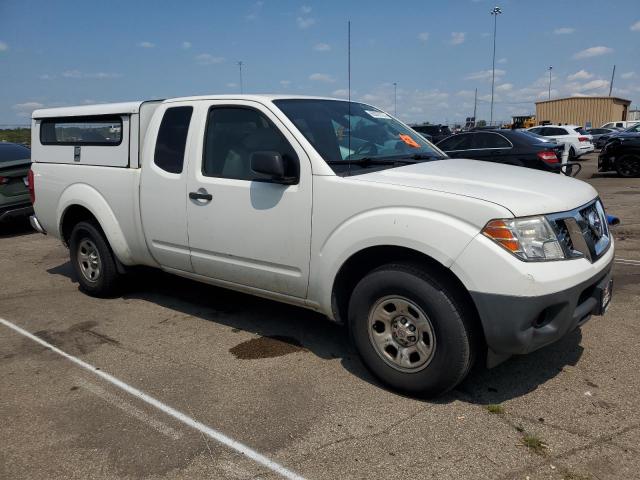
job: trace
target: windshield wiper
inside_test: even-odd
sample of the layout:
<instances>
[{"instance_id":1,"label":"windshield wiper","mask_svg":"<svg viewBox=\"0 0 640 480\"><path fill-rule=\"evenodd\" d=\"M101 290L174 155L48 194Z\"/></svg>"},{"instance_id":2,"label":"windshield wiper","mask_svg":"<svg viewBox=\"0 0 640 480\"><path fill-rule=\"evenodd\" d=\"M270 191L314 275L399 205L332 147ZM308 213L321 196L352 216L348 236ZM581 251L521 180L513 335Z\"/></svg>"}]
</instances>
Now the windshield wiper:
<instances>
[{"instance_id":1,"label":"windshield wiper","mask_svg":"<svg viewBox=\"0 0 640 480\"><path fill-rule=\"evenodd\" d=\"M328 164L333 165L348 164L361 166L376 165L385 165L408 164L418 163L425 160L436 158L441 158L438 156L430 154L415 154L408 156L374 157L364 157L359 159L347 160L349 159L341 160L331 160L327 161Z\"/></svg>"},{"instance_id":2,"label":"windshield wiper","mask_svg":"<svg viewBox=\"0 0 640 480\"><path fill-rule=\"evenodd\" d=\"M393 165L403 163L414 163L414 161L410 159L399 159L385 158L363 157L364 158L349 160L330 160L326 162L330 165L348 165L348 164L361 166L376 165Z\"/></svg>"}]
</instances>

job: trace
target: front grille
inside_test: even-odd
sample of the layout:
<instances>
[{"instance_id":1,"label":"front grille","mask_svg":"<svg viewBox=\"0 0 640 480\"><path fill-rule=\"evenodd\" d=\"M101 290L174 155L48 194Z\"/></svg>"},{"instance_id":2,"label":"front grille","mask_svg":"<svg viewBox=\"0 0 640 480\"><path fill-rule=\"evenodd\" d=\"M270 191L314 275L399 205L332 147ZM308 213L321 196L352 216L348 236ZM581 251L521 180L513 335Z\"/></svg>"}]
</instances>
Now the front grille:
<instances>
[{"instance_id":1,"label":"front grille","mask_svg":"<svg viewBox=\"0 0 640 480\"><path fill-rule=\"evenodd\" d=\"M608 228L606 216L600 200L597 199L587 205L571 211L548 215L547 218L554 229L559 242L568 258L578 258L585 257L593 263L604 254L610 245L610 234Z\"/></svg>"}]
</instances>

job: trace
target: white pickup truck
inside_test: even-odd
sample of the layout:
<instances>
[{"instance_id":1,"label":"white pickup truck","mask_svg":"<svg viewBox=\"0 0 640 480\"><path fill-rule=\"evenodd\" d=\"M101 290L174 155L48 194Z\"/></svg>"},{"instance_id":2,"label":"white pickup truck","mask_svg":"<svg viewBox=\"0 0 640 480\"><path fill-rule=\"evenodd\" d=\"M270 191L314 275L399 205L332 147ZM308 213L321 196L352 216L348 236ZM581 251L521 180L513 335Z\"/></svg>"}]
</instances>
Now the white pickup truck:
<instances>
[{"instance_id":1,"label":"white pickup truck","mask_svg":"<svg viewBox=\"0 0 640 480\"><path fill-rule=\"evenodd\" d=\"M324 98L256 95L200 97L39 110L33 112L31 190L35 211L33 227L65 242L81 288L91 296L113 295L129 266L147 265L189 278L309 308L347 325L364 364L380 379L396 389L432 397L453 388L465 377L475 359L482 354L490 367L514 354L524 354L551 343L605 311L611 297L611 267L615 250L598 193L586 183L559 175L483 161L451 159L407 126L377 108L360 103Z\"/></svg>"}]
</instances>

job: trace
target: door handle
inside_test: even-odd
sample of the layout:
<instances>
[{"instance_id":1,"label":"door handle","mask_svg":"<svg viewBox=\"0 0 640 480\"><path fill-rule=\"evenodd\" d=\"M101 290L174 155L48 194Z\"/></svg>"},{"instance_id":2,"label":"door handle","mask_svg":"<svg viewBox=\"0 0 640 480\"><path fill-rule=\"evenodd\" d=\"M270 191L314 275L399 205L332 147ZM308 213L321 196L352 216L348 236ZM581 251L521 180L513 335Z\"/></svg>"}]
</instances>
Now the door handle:
<instances>
[{"instance_id":1,"label":"door handle","mask_svg":"<svg viewBox=\"0 0 640 480\"><path fill-rule=\"evenodd\" d=\"M189 198L193 200L202 200L211 201L213 197L212 198L212 194L207 193L205 189L203 192L189 192Z\"/></svg>"}]
</instances>

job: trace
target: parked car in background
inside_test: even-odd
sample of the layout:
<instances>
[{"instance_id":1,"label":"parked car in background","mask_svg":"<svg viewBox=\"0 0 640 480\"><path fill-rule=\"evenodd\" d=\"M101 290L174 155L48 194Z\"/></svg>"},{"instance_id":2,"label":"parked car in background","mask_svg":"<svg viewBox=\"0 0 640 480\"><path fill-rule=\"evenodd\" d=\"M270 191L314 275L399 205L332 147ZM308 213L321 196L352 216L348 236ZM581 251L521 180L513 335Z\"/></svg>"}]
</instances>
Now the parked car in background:
<instances>
[{"instance_id":1,"label":"parked car in background","mask_svg":"<svg viewBox=\"0 0 640 480\"><path fill-rule=\"evenodd\" d=\"M598 158L598 172L616 171L622 177L640 177L640 133L623 133L613 138L606 143Z\"/></svg>"},{"instance_id":2,"label":"parked car in background","mask_svg":"<svg viewBox=\"0 0 640 480\"><path fill-rule=\"evenodd\" d=\"M16 217L26 217L32 214L33 210L27 185L27 180L29 169L31 165L31 153L30 149L18 144L7 142L0 142L0 222Z\"/></svg>"},{"instance_id":3,"label":"parked car in background","mask_svg":"<svg viewBox=\"0 0 640 480\"><path fill-rule=\"evenodd\" d=\"M640 121L615 121L613 122L608 122L601 126L601 128L619 128L626 129L633 126L640 124Z\"/></svg>"},{"instance_id":4,"label":"parked car in background","mask_svg":"<svg viewBox=\"0 0 640 480\"><path fill-rule=\"evenodd\" d=\"M538 138L530 134L515 130L480 130L456 134L449 137L439 142L437 146L451 157L456 158L468 158L531 168L547 171L560 172L562 160L564 145Z\"/></svg>"},{"instance_id":5,"label":"parked car in background","mask_svg":"<svg viewBox=\"0 0 640 480\"><path fill-rule=\"evenodd\" d=\"M617 130L609 134L604 134L599 138L598 142L600 146L599 148L604 148L605 144L610 140L615 137L619 135L628 133L632 134L636 133L640 133L640 123L631 126L626 129L622 130Z\"/></svg>"},{"instance_id":6,"label":"parked car in background","mask_svg":"<svg viewBox=\"0 0 640 480\"><path fill-rule=\"evenodd\" d=\"M411 127L416 131L421 134L425 134L430 136L433 143L437 143L447 137L453 134L447 125L422 125Z\"/></svg>"},{"instance_id":7,"label":"parked car in background","mask_svg":"<svg viewBox=\"0 0 640 480\"><path fill-rule=\"evenodd\" d=\"M603 147L607 137L618 132L622 130L615 128L591 128L585 130L585 134L586 133L592 136L592 140L594 144L595 148L600 149ZM603 136L606 139L602 139Z\"/></svg>"},{"instance_id":8,"label":"parked car in background","mask_svg":"<svg viewBox=\"0 0 640 480\"><path fill-rule=\"evenodd\" d=\"M594 151L594 147L591 136L580 132L582 127L575 125L547 125L530 128L526 130L542 136L552 138L567 145L569 161L572 161L587 153Z\"/></svg>"}]
</instances>

